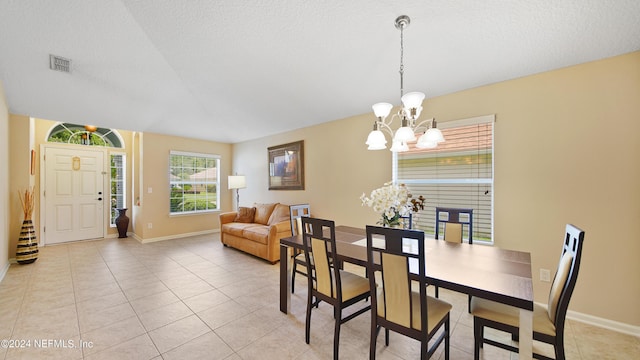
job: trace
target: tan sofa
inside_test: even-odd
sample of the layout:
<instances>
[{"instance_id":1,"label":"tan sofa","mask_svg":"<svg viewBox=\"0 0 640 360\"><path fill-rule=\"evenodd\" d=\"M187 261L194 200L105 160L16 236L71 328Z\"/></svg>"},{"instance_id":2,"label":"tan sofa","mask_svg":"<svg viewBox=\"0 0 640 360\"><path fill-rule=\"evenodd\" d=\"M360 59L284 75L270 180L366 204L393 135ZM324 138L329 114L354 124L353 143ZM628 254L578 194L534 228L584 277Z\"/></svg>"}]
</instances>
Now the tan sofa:
<instances>
[{"instance_id":1,"label":"tan sofa","mask_svg":"<svg viewBox=\"0 0 640 360\"><path fill-rule=\"evenodd\" d=\"M291 236L291 228L290 221L289 206L283 204L275 203L273 204L256 204L251 208L242 207L236 212L228 212L220 214L221 242L226 246L235 248L264 259L272 263L279 261L279 243L281 238Z\"/></svg>"}]
</instances>

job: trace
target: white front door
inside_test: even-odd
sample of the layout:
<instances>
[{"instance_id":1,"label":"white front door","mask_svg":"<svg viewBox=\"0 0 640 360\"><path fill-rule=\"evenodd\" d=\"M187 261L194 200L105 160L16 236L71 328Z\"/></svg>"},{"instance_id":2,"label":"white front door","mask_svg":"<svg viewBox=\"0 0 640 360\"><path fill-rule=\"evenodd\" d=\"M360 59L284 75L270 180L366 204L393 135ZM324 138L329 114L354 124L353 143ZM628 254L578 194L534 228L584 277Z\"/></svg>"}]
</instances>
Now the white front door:
<instances>
[{"instance_id":1,"label":"white front door","mask_svg":"<svg viewBox=\"0 0 640 360\"><path fill-rule=\"evenodd\" d=\"M44 196L46 207L44 236L46 244L52 244L73 241L100 238L104 237L104 205L105 200L104 187L104 154L102 150L97 151L69 148L57 148L47 147L45 153L45 192Z\"/></svg>"}]
</instances>

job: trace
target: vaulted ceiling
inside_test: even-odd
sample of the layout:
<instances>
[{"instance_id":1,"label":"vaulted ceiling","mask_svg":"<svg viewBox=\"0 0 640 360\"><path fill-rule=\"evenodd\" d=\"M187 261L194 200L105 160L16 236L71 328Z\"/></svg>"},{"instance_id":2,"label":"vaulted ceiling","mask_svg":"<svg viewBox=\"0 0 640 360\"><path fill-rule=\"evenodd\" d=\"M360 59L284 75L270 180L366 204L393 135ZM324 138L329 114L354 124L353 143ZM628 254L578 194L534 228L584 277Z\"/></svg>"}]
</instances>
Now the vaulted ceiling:
<instances>
[{"instance_id":1,"label":"vaulted ceiling","mask_svg":"<svg viewBox=\"0 0 640 360\"><path fill-rule=\"evenodd\" d=\"M151 132L233 143L369 112L373 103L383 101L400 105L400 32L393 26L396 16L409 15L412 23L404 32L404 91L423 91L430 97L640 50L640 1L636 0L406 0L402 1L340 0L301 1L297 0L70 0L60 1L0 0L0 75L10 112L58 121ZM49 54L72 59L70 74L49 70Z\"/></svg>"}]
</instances>

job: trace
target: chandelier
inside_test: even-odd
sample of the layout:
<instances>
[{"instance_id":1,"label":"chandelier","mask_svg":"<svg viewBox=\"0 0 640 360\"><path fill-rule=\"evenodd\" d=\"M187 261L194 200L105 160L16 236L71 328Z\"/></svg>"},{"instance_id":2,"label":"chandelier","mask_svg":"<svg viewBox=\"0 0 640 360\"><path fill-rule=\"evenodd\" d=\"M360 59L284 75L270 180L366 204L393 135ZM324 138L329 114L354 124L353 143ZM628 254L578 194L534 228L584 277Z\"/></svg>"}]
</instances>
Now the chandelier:
<instances>
[{"instance_id":1,"label":"chandelier","mask_svg":"<svg viewBox=\"0 0 640 360\"><path fill-rule=\"evenodd\" d=\"M387 120L393 105L389 103L377 103L371 106L377 119L374 123L373 129L369 134L366 143L368 146L368 150L375 150L386 149L386 145L387 141L383 132L387 132L392 137L392 145L389 151L396 152L409 151L408 142L417 140L416 147L421 148L435 148L438 143L445 141L441 131L436 128L436 123L435 119L429 119L418 122L418 119L422 110L422 102L425 98L425 94L421 92L410 92L404 95L403 82L403 75L404 71L403 58L404 47L403 40L403 31L410 23L410 17L403 15L395 19L395 27L400 30L400 94L403 107L399 110L397 114L394 114ZM400 122L400 127L394 134L391 125L397 118ZM416 133L424 133L418 138L416 138Z\"/></svg>"}]
</instances>

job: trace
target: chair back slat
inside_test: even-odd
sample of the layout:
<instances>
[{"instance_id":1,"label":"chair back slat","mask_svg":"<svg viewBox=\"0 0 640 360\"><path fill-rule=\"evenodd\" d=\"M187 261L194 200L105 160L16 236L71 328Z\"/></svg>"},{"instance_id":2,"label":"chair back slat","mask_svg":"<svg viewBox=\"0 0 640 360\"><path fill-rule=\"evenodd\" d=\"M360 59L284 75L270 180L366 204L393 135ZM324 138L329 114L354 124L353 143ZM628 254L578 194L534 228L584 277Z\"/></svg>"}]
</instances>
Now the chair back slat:
<instances>
[{"instance_id":1,"label":"chair back slat","mask_svg":"<svg viewBox=\"0 0 640 360\"><path fill-rule=\"evenodd\" d=\"M332 281L331 269L329 265L329 253L327 247L327 242L323 239L318 239L313 237L310 239L311 243L311 250L314 256L314 261L313 265L315 269L316 279L316 286L318 291L323 294L330 297L335 297Z\"/></svg>"},{"instance_id":2,"label":"chair back slat","mask_svg":"<svg viewBox=\"0 0 640 360\"><path fill-rule=\"evenodd\" d=\"M462 224L453 222L449 222L445 224L445 232L444 230L445 235L444 237L445 241L457 243L462 243Z\"/></svg>"},{"instance_id":3,"label":"chair back slat","mask_svg":"<svg viewBox=\"0 0 640 360\"><path fill-rule=\"evenodd\" d=\"M381 298L378 304L384 306L378 314L384 316L390 321L397 323L408 328L412 327L411 321L412 317L411 309L412 309L411 303L409 274L407 260L404 256L398 255L394 255L390 253L382 252L381 257L382 276L383 276Z\"/></svg>"},{"instance_id":4,"label":"chair back slat","mask_svg":"<svg viewBox=\"0 0 640 360\"><path fill-rule=\"evenodd\" d=\"M584 231L570 224L566 224L565 238L564 238L562 251L557 271L553 281L549 297L548 308L548 314L550 319L556 326L557 333L563 329L569 302L576 284L581 258L584 236Z\"/></svg>"}]
</instances>

